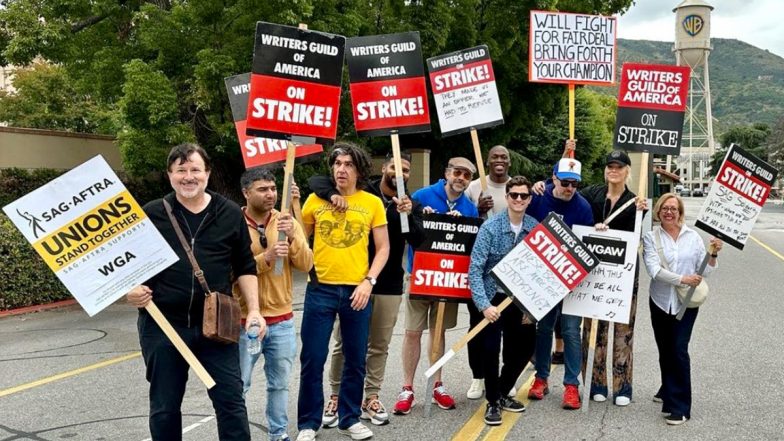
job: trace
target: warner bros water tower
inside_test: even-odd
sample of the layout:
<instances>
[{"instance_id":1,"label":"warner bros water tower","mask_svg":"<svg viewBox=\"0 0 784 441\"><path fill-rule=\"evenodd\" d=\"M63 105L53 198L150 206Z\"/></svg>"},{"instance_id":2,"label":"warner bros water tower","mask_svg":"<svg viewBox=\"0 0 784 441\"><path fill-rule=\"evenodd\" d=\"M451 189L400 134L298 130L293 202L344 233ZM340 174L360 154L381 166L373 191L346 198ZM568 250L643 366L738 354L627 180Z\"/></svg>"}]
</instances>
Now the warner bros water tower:
<instances>
[{"instance_id":1,"label":"warner bros water tower","mask_svg":"<svg viewBox=\"0 0 784 441\"><path fill-rule=\"evenodd\" d=\"M685 0L673 9L676 15L675 42L672 49L675 54L677 65L686 65L692 68L691 79L683 132L681 154L677 160L680 177L685 188L692 190L706 188L710 182L709 171L710 159L715 150L713 132L713 122L711 106L711 95L709 75L709 56L712 49L710 42L710 17L713 6L702 0ZM669 157L666 169L670 169Z\"/></svg>"}]
</instances>

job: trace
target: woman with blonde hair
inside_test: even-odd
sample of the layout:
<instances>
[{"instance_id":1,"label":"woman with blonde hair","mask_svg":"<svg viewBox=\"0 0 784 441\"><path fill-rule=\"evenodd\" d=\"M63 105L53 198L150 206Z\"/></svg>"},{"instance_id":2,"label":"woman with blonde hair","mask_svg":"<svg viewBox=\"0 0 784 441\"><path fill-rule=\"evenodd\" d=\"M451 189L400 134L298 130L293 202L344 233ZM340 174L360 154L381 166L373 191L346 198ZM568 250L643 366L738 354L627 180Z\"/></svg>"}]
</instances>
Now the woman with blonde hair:
<instances>
[{"instance_id":1,"label":"woman with blonde hair","mask_svg":"<svg viewBox=\"0 0 784 441\"><path fill-rule=\"evenodd\" d=\"M675 317L682 306L676 292L676 286L698 286L703 276L696 273L707 252L702 239L696 231L685 225L684 204L680 197L672 193L666 193L660 197L654 209L654 220L660 221L660 225L644 235L643 241L645 266L651 278L649 291L651 319L658 351L661 374L661 386L653 401L661 401L667 424L674 425L682 424L691 417L691 379L688 346L699 308L688 308L680 321ZM721 240L713 238L709 241L713 250L703 275L709 275L717 266L718 253L723 245Z\"/></svg>"}]
</instances>

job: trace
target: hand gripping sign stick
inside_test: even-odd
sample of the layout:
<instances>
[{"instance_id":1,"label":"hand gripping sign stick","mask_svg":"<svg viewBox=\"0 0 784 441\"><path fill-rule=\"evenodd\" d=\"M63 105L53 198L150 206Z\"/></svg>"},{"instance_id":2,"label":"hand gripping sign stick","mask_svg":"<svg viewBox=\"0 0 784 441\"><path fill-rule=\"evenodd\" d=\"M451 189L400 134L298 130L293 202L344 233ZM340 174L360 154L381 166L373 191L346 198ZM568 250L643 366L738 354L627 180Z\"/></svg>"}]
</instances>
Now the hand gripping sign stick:
<instances>
[{"instance_id":1,"label":"hand gripping sign stick","mask_svg":"<svg viewBox=\"0 0 784 441\"><path fill-rule=\"evenodd\" d=\"M145 307L146 310L173 344L206 387L209 389L216 385L214 380L184 342L158 308L151 300Z\"/></svg>"},{"instance_id":2,"label":"hand gripping sign stick","mask_svg":"<svg viewBox=\"0 0 784 441\"><path fill-rule=\"evenodd\" d=\"M393 153L393 160L395 171L395 175L398 200L402 201L405 194L405 185L402 172L402 163L400 150L399 137L398 133L391 133L391 137ZM405 213L399 213L401 225L401 233L408 233L409 231L408 215Z\"/></svg>"},{"instance_id":3,"label":"hand gripping sign stick","mask_svg":"<svg viewBox=\"0 0 784 441\"><path fill-rule=\"evenodd\" d=\"M281 201L281 213L288 213L290 209L291 190L293 179L293 172L296 155L296 146L290 141L287 142L287 153L284 171L283 195ZM283 257L278 257L276 260L275 274L278 275L282 274L283 268ZM286 234L281 231L278 237L279 242L287 240Z\"/></svg>"}]
</instances>

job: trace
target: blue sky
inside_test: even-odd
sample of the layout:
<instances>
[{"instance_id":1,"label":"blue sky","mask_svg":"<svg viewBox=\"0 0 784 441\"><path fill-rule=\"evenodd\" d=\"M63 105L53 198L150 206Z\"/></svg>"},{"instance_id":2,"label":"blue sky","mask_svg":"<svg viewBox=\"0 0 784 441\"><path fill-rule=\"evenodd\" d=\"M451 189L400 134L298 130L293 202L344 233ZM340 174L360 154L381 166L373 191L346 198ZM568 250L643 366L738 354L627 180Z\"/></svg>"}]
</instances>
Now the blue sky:
<instances>
[{"instance_id":1,"label":"blue sky","mask_svg":"<svg viewBox=\"0 0 784 441\"><path fill-rule=\"evenodd\" d=\"M714 8L711 15L711 38L730 38L737 39L784 57L784 0L707 0ZM674 41L675 15L672 11L682 0L637 0L635 5L630 8L628 12L619 18L618 27L619 38L667 41Z\"/></svg>"}]
</instances>

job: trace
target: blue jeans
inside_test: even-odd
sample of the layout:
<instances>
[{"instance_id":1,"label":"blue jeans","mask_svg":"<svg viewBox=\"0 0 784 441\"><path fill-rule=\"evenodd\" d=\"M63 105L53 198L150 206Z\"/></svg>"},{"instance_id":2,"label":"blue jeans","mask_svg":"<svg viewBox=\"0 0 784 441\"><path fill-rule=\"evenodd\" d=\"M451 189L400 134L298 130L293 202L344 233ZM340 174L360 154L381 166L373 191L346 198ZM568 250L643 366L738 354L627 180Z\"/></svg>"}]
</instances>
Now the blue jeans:
<instances>
[{"instance_id":1,"label":"blue jeans","mask_svg":"<svg viewBox=\"0 0 784 441\"><path fill-rule=\"evenodd\" d=\"M346 429L358 422L361 411L371 310L370 302L362 311L354 311L351 307L351 296L356 286L344 285L327 285L322 283L317 286L307 285L301 331L302 349L300 354L301 372L298 407L298 427L300 431L307 429L318 430L321 425L322 410L324 405L323 372L329 349L329 343L336 316L338 316L345 362L342 373L338 400L339 428Z\"/></svg>"},{"instance_id":2,"label":"blue jeans","mask_svg":"<svg viewBox=\"0 0 784 441\"><path fill-rule=\"evenodd\" d=\"M579 386L579 375L581 368L582 357L580 328L583 317L561 314L561 302L537 323L536 350L536 361L535 365L536 371L536 377L546 380L549 376L551 363L553 332L556 319L560 314L561 322L561 331L564 342L564 362L565 370L563 384Z\"/></svg>"},{"instance_id":3,"label":"blue jeans","mask_svg":"<svg viewBox=\"0 0 784 441\"><path fill-rule=\"evenodd\" d=\"M252 355L248 353L247 348L249 340L243 326L241 330L239 345L241 375L243 384L243 398L247 393L251 386L253 368L261 355L264 355L264 369L267 382L267 400L266 415L269 427L269 438L274 441L282 438L286 433L288 420L287 416L289 381L296 354L296 334L293 318L284 321L269 325L261 344L261 352Z\"/></svg>"}]
</instances>

